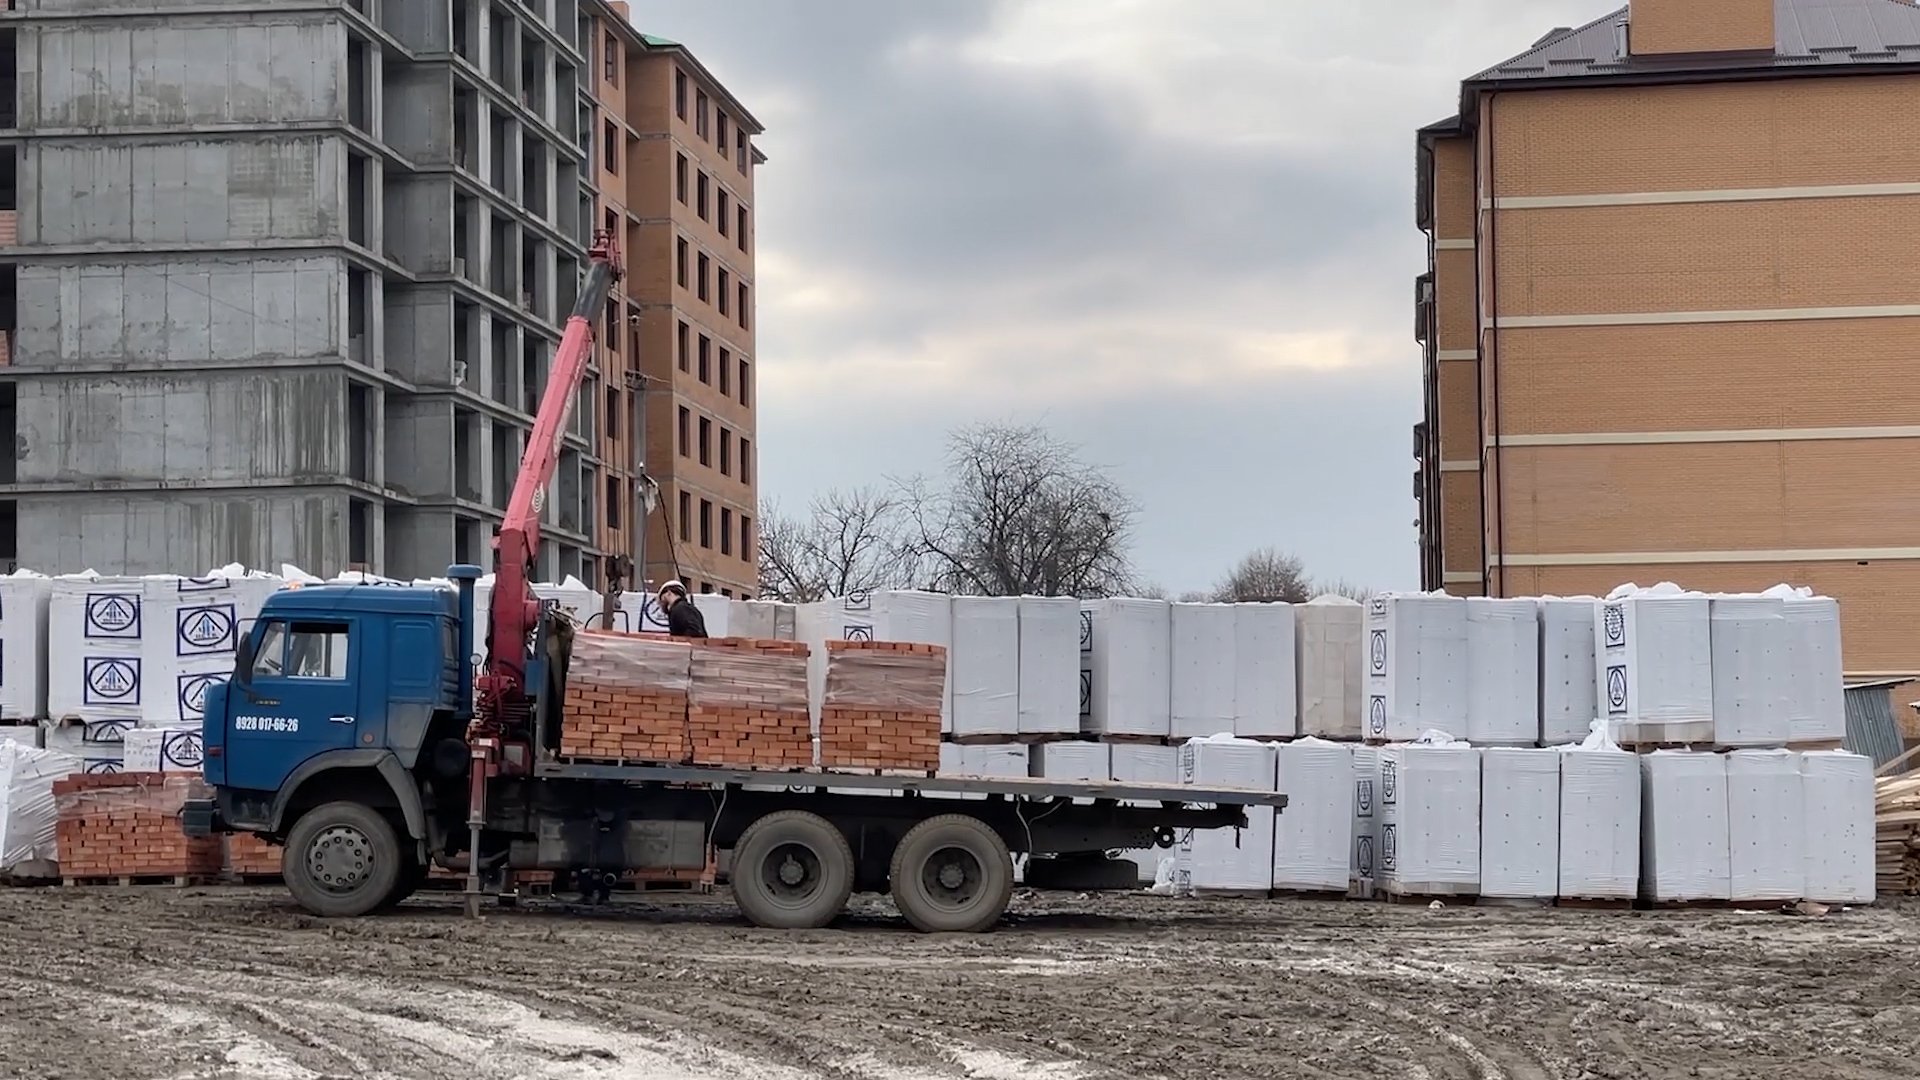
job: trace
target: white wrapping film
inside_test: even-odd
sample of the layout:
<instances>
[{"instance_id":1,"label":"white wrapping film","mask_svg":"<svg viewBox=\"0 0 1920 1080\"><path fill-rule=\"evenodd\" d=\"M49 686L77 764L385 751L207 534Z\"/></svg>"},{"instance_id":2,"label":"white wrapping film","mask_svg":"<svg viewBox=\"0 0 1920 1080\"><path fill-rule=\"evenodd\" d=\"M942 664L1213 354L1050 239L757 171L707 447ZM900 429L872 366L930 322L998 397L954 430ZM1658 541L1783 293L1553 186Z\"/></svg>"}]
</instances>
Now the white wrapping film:
<instances>
[{"instance_id":1,"label":"white wrapping film","mask_svg":"<svg viewBox=\"0 0 1920 1080\"><path fill-rule=\"evenodd\" d=\"M37 749L43 747L42 728L37 724L0 724L0 741L6 741Z\"/></svg>"},{"instance_id":2,"label":"white wrapping film","mask_svg":"<svg viewBox=\"0 0 1920 1080\"><path fill-rule=\"evenodd\" d=\"M1805 898L1826 903L1869 904L1876 898L1875 781L1873 759L1843 751L1815 751L1800 755L1804 797Z\"/></svg>"},{"instance_id":3,"label":"white wrapping film","mask_svg":"<svg viewBox=\"0 0 1920 1080\"><path fill-rule=\"evenodd\" d=\"M44 717L47 711L47 625L52 579L22 570L0 578L0 721L27 722Z\"/></svg>"},{"instance_id":4,"label":"white wrapping film","mask_svg":"<svg viewBox=\"0 0 1920 1080\"><path fill-rule=\"evenodd\" d=\"M1546 597L1539 600L1541 644L1540 659L1540 699L1541 743L1550 747L1582 741L1599 715L1599 699L1596 687L1597 658L1595 632L1598 599L1589 597L1567 598Z\"/></svg>"},{"instance_id":5,"label":"white wrapping film","mask_svg":"<svg viewBox=\"0 0 1920 1080\"><path fill-rule=\"evenodd\" d=\"M1534 746L1540 739L1540 630L1538 601L1531 599L1499 599L1474 597L1466 599L1467 625L1466 678L1467 687L1466 740L1480 746Z\"/></svg>"},{"instance_id":6,"label":"white wrapping film","mask_svg":"<svg viewBox=\"0 0 1920 1080\"><path fill-rule=\"evenodd\" d=\"M1020 734L1069 734L1081 731L1079 680L1081 660L1081 616L1079 600L1069 597L1022 596L1018 601L1019 623L1018 728Z\"/></svg>"},{"instance_id":7,"label":"white wrapping film","mask_svg":"<svg viewBox=\"0 0 1920 1080\"><path fill-rule=\"evenodd\" d=\"M1170 623L1173 642L1172 724L1175 739L1233 733L1234 695L1234 624L1232 604L1174 604Z\"/></svg>"},{"instance_id":8,"label":"white wrapping film","mask_svg":"<svg viewBox=\"0 0 1920 1080\"><path fill-rule=\"evenodd\" d=\"M151 624L146 608L146 585L142 579L77 575L54 578L50 588L48 628L48 713L55 720L73 719L86 722L94 731L93 743L119 742L124 730L140 723L143 699L151 694L143 675L144 641Z\"/></svg>"},{"instance_id":9,"label":"white wrapping film","mask_svg":"<svg viewBox=\"0 0 1920 1080\"><path fill-rule=\"evenodd\" d=\"M1179 751L1176 747L1142 744L1118 743L1111 746L1110 777L1117 782L1171 786L1179 783ZM1144 883L1153 883L1162 859L1170 860L1175 852L1169 848L1152 847L1125 851L1123 855L1138 866L1138 880ZM1158 805L1149 803L1133 804L1128 805Z\"/></svg>"},{"instance_id":10,"label":"white wrapping film","mask_svg":"<svg viewBox=\"0 0 1920 1080\"><path fill-rule=\"evenodd\" d=\"M1792 589L1785 599L1785 611L1792 643L1792 676L1788 681L1789 736L1795 742L1843 739L1846 734L1840 613L1838 603L1830 597L1806 595Z\"/></svg>"},{"instance_id":11,"label":"white wrapping film","mask_svg":"<svg viewBox=\"0 0 1920 1080\"><path fill-rule=\"evenodd\" d=\"M1731 899L1738 901L1801 899L1805 893L1806 847L1804 784L1799 753L1776 748L1772 750L1742 750L1726 755Z\"/></svg>"},{"instance_id":12,"label":"white wrapping film","mask_svg":"<svg viewBox=\"0 0 1920 1080\"><path fill-rule=\"evenodd\" d=\"M838 600L832 636L836 640L869 640L934 645L949 649L949 667L942 693L942 732L952 731L952 686L951 655L953 639L952 600L947 594L902 590L890 590L852 596ZM776 609L774 616L774 637L778 637L780 615Z\"/></svg>"},{"instance_id":13,"label":"white wrapping film","mask_svg":"<svg viewBox=\"0 0 1920 1080\"><path fill-rule=\"evenodd\" d=\"M143 723L151 726L178 727L200 724L207 690L231 677L238 637L249 632L266 602L283 585L280 579L232 565L195 578L147 578L144 617L148 620L142 678L146 689L142 702Z\"/></svg>"},{"instance_id":14,"label":"white wrapping film","mask_svg":"<svg viewBox=\"0 0 1920 1080\"><path fill-rule=\"evenodd\" d=\"M1713 694L1710 605L1706 595L1686 593L1668 582L1647 590L1624 586L1596 609L1597 683L1606 717L1619 741L1707 741L1713 739Z\"/></svg>"},{"instance_id":15,"label":"white wrapping film","mask_svg":"<svg viewBox=\"0 0 1920 1080\"><path fill-rule=\"evenodd\" d=\"M956 736L1015 735L1019 731L1019 598L954 597L951 601L952 641L949 663L952 691L952 731Z\"/></svg>"},{"instance_id":16,"label":"white wrapping film","mask_svg":"<svg viewBox=\"0 0 1920 1080\"><path fill-rule=\"evenodd\" d=\"M42 750L17 742L0 740L0 873L9 872L24 862L56 859L57 806L52 791L53 783L79 770L82 764L73 757L54 751Z\"/></svg>"},{"instance_id":17,"label":"white wrapping film","mask_svg":"<svg viewBox=\"0 0 1920 1080\"><path fill-rule=\"evenodd\" d=\"M1109 778L1112 765L1110 748L1107 744L1094 742L1067 741L1038 744L1031 748L1030 767L1032 776L1061 780L1105 781Z\"/></svg>"},{"instance_id":18,"label":"white wrapping film","mask_svg":"<svg viewBox=\"0 0 1920 1080\"><path fill-rule=\"evenodd\" d=\"M1662 750L1638 756L1642 770L1642 852L1641 895L1653 901L1731 900L1731 873L1727 755Z\"/></svg>"},{"instance_id":19,"label":"white wrapping film","mask_svg":"<svg viewBox=\"0 0 1920 1080\"><path fill-rule=\"evenodd\" d=\"M1277 745L1277 789L1288 795L1288 805L1275 818L1273 854L1273 888L1310 891L1345 891L1349 878L1353 830L1353 750L1349 745L1309 737Z\"/></svg>"},{"instance_id":20,"label":"white wrapping film","mask_svg":"<svg viewBox=\"0 0 1920 1080\"><path fill-rule=\"evenodd\" d=\"M1371 599L1367 606L1366 671L1367 679L1366 736L1374 739L1411 740L1432 729L1461 739L1467 735L1467 607L1463 598L1435 594L1388 594Z\"/></svg>"},{"instance_id":21,"label":"white wrapping film","mask_svg":"<svg viewBox=\"0 0 1920 1080\"><path fill-rule=\"evenodd\" d=\"M1247 807L1248 828L1189 829L1182 833L1176 857L1176 891L1184 893L1215 891L1264 891L1272 888L1275 811L1271 806ZM1180 779L1183 784L1217 788L1235 788L1276 791L1276 758L1274 748L1268 744L1226 736L1195 739L1180 746Z\"/></svg>"},{"instance_id":22,"label":"white wrapping film","mask_svg":"<svg viewBox=\"0 0 1920 1080\"><path fill-rule=\"evenodd\" d=\"M1774 747L1784 745L1792 735L1791 683L1802 675L1793 664L1793 636L1783 599L1764 596L1715 596L1709 601L1711 642L1713 738L1717 744L1740 747Z\"/></svg>"},{"instance_id":23,"label":"white wrapping film","mask_svg":"<svg viewBox=\"0 0 1920 1080\"><path fill-rule=\"evenodd\" d=\"M1634 899L1638 894L1641 865L1642 770L1638 757L1607 740L1603 723L1597 739L1562 749L1560 756L1559 873L1558 896L1580 899Z\"/></svg>"},{"instance_id":24,"label":"white wrapping film","mask_svg":"<svg viewBox=\"0 0 1920 1080\"><path fill-rule=\"evenodd\" d=\"M1299 692L1299 734L1337 739L1359 739L1363 737L1365 608L1360 603L1329 593L1296 607L1297 677Z\"/></svg>"},{"instance_id":25,"label":"white wrapping film","mask_svg":"<svg viewBox=\"0 0 1920 1080\"><path fill-rule=\"evenodd\" d=\"M1250 737L1290 737L1298 733L1297 642L1297 618L1292 605L1283 603L1243 603L1234 605L1235 635L1235 716L1232 730L1238 735Z\"/></svg>"},{"instance_id":26,"label":"white wrapping film","mask_svg":"<svg viewBox=\"0 0 1920 1080\"><path fill-rule=\"evenodd\" d=\"M116 722L103 722L89 724L63 723L51 725L43 729L43 741L45 749L63 754L80 762L79 771L89 774L116 774L124 771L124 735L133 727Z\"/></svg>"},{"instance_id":27,"label":"white wrapping film","mask_svg":"<svg viewBox=\"0 0 1920 1080\"><path fill-rule=\"evenodd\" d=\"M732 624L732 609L734 601L730 598L714 594L692 594L688 598L700 612L708 634L710 638L724 638L738 635Z\"/></svg>"},{"instance_id":28,"label":"white wrapping film","mask_svg":"<svg viewBox=\"0 0 1920 1080\"><path fill-rule=\"evenodd\" d=\"M1480 895L1510 898L1549 898L1557 895L1559 875L1560 791L1561 753L1555 749L1493 748L1482 749L1481 867Z\"/></svg>"},{"instance_id":29,"label":"white wrapping film","mask_svg":"<svg viewBox=\"0 0 1920 1080\"><path fill-rule=\"evenodd\" d=\"M1163 600L1116 598L1085 602L1087 647L1084 663L1089 697L1085 729L1092 733L1166 737L1171 734L1171 606Z\"/></svg>"},{"instance_id":30,"label":"white wrapping film","mask_svg":"<svg viewBox=\"0 0 1920 1080\"><path fill-rule=\"evenodd\" d=\"M1390 891L1409 894L1474 892L1480 884L1480 750L1458 742L1443 745L1396 744L1381 749L1379 877Z\"/></svg>"},{"instance_id":31,"label":"white wrapping film","mask_svg":"<svg viewBox=\"0 0 1920 1080\"><path fill-rule=\"evenodd\" d=\"M1021 744L966 745L950 743L942 743L939 773L945 775L1005 778L1030 776L1028 746Z\"/></svg>"},{"instance_id":32,"label":"white wrapping film","mask_svg":"<svg viewBox=\"0 0 1920 1080\"><path fill-rule=\"evenodd\" d=\"M126 731L123 741L123 769L127 772L176 772L197 773L202 771L204 759L202 730L198 727L188 728L137 728Z\"/></svg>"},{"instance_id":33,"label":"white wrapping film","mask_svg":"<svg viewBox=\"0 0 1920 1080\"><path fill-rule=\"evenodd\" d=\"M1379 747L1355 744L1352 748L1353 763L1352 786L1352 853L1349 861L1350 877L1355 881L1374 878L1378 875L1379 805L1378 793L1380 778Z\"/></svg>"}]
</instances>

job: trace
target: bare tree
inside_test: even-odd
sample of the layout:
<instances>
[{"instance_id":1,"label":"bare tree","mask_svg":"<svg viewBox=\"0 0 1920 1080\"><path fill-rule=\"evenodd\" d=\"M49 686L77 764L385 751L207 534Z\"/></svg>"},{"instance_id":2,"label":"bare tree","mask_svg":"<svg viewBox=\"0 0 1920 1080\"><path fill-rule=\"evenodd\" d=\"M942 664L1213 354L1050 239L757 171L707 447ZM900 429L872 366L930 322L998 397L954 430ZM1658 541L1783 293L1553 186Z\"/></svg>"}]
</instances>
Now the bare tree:
<instances>
[{"instance_id":1,"label":"bare tree","mask_svg":"<svg viewBox=\"0 0 1920 1080\"><path fill-rule=\"evenodd\" d=\"M920 479L900 485L915 525L915 540L935 584L952 592L985 595L1047 595L1093 597L1121 594L1132 578L1128 547L1137 507L1131 496L1102 469L1080 459L1078 448L1058 440L1037 426L982 424L961 429L951 436L945 488L937 491Z\"/></svg>"},{"instance_id":2,"label":"bare tree","mask_svg":"<svg viewBox=\"0 0 1920 1080\"><path fill-rule=\"evenodd\" d=\"M831 490L814 498L805 517L787 516L771 503L763 506L760 538L759 585L761 598L800 603L866 590L913 587L916 583L919 560L908 541L906 507L900 495L868 488Z\"/></svg>"},{"instance_id":3,"label":"bare tree","mask_svg":"<svg viewBox=\"0 0 1920 1080\"><path fill-rule=\"evenodd\" d=\"M1359 585L1345 579L1331 579L1318 582L1313 589L1314 595L1336 595L1364 603L1376 595L1377 590L1368 586Z\"/></svg>"},{"instance_id":4,"label":"bare tree","mask_svg":"<svg viewBox=\"0 0 1920 1080\"><path fill-rule=\"evenodd\" d=\"M1302 603L1312 598L1314 591L1301 560L1274 547L1264 547L1245 556L1215 588L1212 598L1217 602L1277 602Z\"/></svg>"}]
</instances>

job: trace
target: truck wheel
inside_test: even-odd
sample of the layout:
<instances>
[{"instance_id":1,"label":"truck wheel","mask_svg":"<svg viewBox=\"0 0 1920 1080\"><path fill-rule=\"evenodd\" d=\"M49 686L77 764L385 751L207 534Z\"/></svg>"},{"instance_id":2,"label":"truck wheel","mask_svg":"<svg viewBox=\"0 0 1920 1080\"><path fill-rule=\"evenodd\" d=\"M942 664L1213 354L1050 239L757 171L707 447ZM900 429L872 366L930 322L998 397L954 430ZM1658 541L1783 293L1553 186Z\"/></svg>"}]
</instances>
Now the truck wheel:
<instances>
[{"instance_id":1,"label":"truck wheel","mask_svg":"<svg viewBox=\"0 0 1920 1080\"><path fill-rule=\"evenodd\" d=\"M394 889L384 900L380 906L381 910L397 907L415 893L425 884L428 876L428 868L415 857L408 855L402 855L403 865L396 877Z\"/></svg>"},{"instance_id":2,"label":"truck wheel","mask_svg":"<svg viewBox=\"0 0 1920 1080\"><path fill-rule=\"evenodd\" d=\"M912 926L924 932L980 932L997 923L1010 901L1013 883L1011 853L999 835L979 819L963 815L943 815L923 821L908 832L896 847L890 866L891 892L897 907Z\"/></svg>"},{"instance_id":3,"label":"truck wheel","mask_svg":"<svg viewBox=\"0 0 1920 1080\"><path fill-rule=\"evenodd\" d=\"M851 893L854 877L854 859L845 835L828 820L807 811L787 810L766 815L747 827L734 849L731 884L737 906L754 925L778 929L804 929L824 927L842 912Z\"/></svg>"},{"instance_id":4,"label":"truck wheel","mask_svg":"<svg viewBox=\"0 0 1920 1080\"><path fill-rule=\"evenodd\" d=\"M302 907L321 917L356 917L379 909L395 894L405 868L398 839L390 823L379 813L356 802L333 802L318 807L301 816L289 833L283 853L283 877L291 894Z\"/></svg>"}]
</instances>

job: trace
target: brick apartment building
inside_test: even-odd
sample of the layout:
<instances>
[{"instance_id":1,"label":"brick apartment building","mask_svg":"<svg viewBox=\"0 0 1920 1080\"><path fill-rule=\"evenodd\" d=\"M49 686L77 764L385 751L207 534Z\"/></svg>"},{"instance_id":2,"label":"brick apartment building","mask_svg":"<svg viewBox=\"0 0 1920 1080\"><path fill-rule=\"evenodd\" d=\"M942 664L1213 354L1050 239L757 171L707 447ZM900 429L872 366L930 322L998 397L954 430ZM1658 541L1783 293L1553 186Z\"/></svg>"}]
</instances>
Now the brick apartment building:
<instances>
[{"instance_id":1,"label":"brick apartment building","mask_svg":"<svg viewBox=\"0 0 1920 1080\"><path fill-rule=\"evenodd\" d=\"M609 469L601 541L606 550L632 553L643 538L644 578L656 584L678 575L694 590L750 597L757 591L757 476L754 233L754 171L766 159L753 144L762 126L683 45L639 32L629 21L626 3L595 3L589 8L597 114L590 125L599 199L595 223L619 236L627 270L622 297L611 299L600 339L600 362L607 373L602 457L623 467ZM646 470L658 485L659 501L640 537L631 497L640 439Z\"/></svg>"},{"instance_id":2,"label":"brick apartment building","mask_svg":"<svg viewBox=\"0 0 1920 1080\"><path fill-rule=\"evenodd\" d=\"M1811 586L1841 600L1849 676L1920 674L1920 506L1903 494L1920 470L1920 278L1920 10L1896 0L1638 0L1581 28L1553 30L1525 53L1463 82L1458 114L1418 132L1418 223L1429 239L1428 271L1417 280L1416 336L1424 348L1425 420L1415 428L1423 584L1467 595L1592 594L1628 581L1672 580L1703 591L1763 588L1783 581Z\"/></svg>"}]
</instances>

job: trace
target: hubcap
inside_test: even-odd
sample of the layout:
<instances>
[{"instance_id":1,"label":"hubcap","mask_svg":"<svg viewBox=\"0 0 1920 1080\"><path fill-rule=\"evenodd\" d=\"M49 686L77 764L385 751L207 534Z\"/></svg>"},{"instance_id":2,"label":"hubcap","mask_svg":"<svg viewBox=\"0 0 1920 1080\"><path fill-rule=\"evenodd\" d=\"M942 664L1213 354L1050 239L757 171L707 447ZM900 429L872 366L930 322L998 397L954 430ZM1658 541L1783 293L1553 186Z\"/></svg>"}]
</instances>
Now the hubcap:
<instances>
[{"instance_id":1,"label":"hubcap","mask_svg":"<svg viewBox=\"0 0 1920 1080\"><path fill-rule=\"evenodd\" d=\"M934 903L947 909L962 909L976 902L983 893L985 874L981 863L972 852L960 847L946 847L932 853L922 868L921 878L925 895Z\"/></svg>"},{"instance_id":2,"label":"hubcap","mask_svg":"<svg viewBox=\"0 0 1920 1080\"><path fill-rule=\"evenodd\" d=\"M804 903L818 891L822 882L822 871L819 857L809 848L800 844L789 843L777 846L764 858L761 869L761 878L769 895L776 900L788 904Z\"/></svg>"},{"instance_id":3,"label":"hubcap","mask_svg":"<svg viewBox=\"0 0 1920 1080\"><path fill-rule=\"evenodd\" d=\"M374 865L371 842L362 831L350 825L333 825L323 830L314 838L308 853L309 871L315 883L329 892L350 893L362 886L372 874Z\"/></svg>"}]
</instances>

